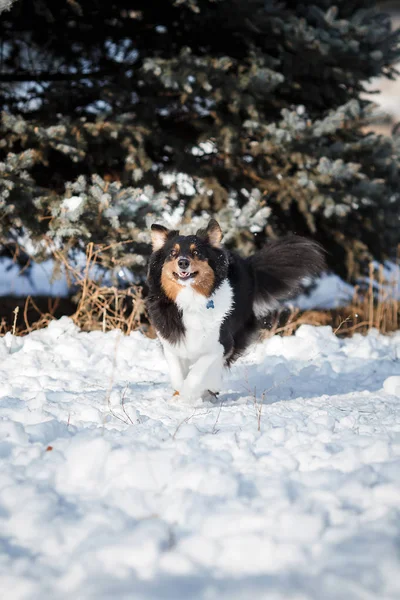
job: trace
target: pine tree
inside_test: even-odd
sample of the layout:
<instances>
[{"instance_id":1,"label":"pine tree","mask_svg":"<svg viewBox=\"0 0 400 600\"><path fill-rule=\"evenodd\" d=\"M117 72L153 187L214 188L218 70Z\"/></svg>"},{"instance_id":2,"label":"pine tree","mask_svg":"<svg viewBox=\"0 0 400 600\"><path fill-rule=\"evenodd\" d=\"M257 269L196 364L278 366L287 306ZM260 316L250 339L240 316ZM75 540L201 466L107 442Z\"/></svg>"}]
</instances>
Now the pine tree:
<instances>
[{"instance_id":1,"label":"pine tree","mask_svg":"<svg viewBox=\"0 0 400 600\"><path fill-rule=\"evenodd\" d=\"M0 13L1 13L6 10L8 10L12 7L11 6L15 0L0 0Z\"/></svg>"},{"instance_id":2,"label":"pine tree","mask_svg":"<svg viewBox=\"0 0 400 600\"><path fill-rule=\"evenodd\" d=\"M69 0L55 4L47 0L18 0L1 18L0 100L4 107L0 129L0 243L5 249L27 237L34 242L30 250L40 259L49 251L43 239L70 251L91 241L110 244L110 261L122 256L126 265L141 272L149 251L147 226L155 220L184 225L189 232L203 225L210 214L216 216L225 230L227 243L249 253L269 238L292 232L312 237L326 246L330 268L348 278L357 277L372 257L378 260L393 256L400 240L399 141L363 131L371 106L361 96L366 82L377 75L396 76L394 64L399 57L399 32L391 32L389 18L374 8L373 1L350 0L301 2L265 0L171 0L121 1Z\"/></svg>"}]
</instances>

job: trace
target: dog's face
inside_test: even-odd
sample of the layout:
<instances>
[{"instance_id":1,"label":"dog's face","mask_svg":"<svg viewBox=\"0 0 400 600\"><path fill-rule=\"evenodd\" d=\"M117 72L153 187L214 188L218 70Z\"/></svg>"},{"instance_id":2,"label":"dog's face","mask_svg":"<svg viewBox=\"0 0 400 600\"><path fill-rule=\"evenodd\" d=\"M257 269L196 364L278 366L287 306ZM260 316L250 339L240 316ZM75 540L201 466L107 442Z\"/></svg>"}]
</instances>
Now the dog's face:
<instances>
[{"instance_id":1,"label":"dog's face","mask_svg":"<svg viewBox=\"0 0 400 600\"><path fill-rule=\"evenodd\" d=\"M197 292L207 297L211 295L217 285L227 276L227 261L225 253L221 246L222 232L218 223L212 219L206 229L197 231L196 235L185 236L179 235L179 231L171 231L160 225L153 225L151 229L153 252L149 267L149 280L156 279L162 288L167 297L174 301L181 290L186 286L190 286Z\"/></svg>"}]
</instances>

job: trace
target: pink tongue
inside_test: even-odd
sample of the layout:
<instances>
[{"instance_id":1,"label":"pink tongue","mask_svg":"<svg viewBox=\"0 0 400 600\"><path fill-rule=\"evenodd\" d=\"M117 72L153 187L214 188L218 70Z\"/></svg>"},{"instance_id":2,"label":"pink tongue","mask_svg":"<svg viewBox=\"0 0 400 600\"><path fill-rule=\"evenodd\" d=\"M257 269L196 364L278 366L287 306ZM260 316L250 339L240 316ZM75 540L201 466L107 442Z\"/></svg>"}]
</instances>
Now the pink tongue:
<instances>
[{"instance_id":1,"label":"pink tongue","mask_svg":"<svg viewBox=\"0 0 400 600\"><path fill-rule=\"evenodd\" d=\"M185 273L181 272L182 273L179 273L180 278L185 278L189 277L190 274L189 273Z\"/></svg>"}]
</instances>

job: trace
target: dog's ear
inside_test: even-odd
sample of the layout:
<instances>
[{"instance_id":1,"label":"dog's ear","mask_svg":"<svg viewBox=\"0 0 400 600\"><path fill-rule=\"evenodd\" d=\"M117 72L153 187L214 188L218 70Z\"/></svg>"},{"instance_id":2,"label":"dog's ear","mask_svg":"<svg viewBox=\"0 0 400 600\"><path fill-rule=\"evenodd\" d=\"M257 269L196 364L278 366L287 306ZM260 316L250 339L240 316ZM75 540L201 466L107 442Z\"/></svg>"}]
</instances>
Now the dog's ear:
<instances>
[{"instance_id":1,"label":"dog's ear","mask_svg":"<svg viewBox=\"0 0 400 600\"><path fill-rule=\"evenodd\" d=\"M154 223L151 227L151 231L152 247L154 252L161 249L164 245L168 237L169 231L166 227Z\"/></svg>"},{"instance_id":2,"label":"dog's ear","mask_svg":"<svg viewBox=\"0 0 400 600\"><path fill-rule=\"evenodd\" d=\"M208 224L207 228L200 230L195 234L200 237L207 238L210 244L218 249L220 247L223 234L220 226L215 219L211 219Z\"/></svg>"}]
</instances>

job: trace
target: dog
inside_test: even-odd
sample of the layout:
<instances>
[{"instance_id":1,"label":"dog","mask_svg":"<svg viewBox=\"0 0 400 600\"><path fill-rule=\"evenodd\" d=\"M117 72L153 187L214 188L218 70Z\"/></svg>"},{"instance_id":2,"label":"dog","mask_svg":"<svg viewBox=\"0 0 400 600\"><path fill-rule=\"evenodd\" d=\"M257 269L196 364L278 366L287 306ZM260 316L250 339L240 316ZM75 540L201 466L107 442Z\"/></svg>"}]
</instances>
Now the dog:
<instances>
[{"instance_id":1,"label":"dog","mask_svg":"<svg viewBox=\"0 0 400 600\"><path fill-rule=\"evenodd\" d=\"M194 400L217 395L221 388L224 368L229 366L256 340L267 316L277 309L280 302L300 290L302 281L307 276L315 276L325 269L324 251L318 243L299 236L292 235L271 241L252 256L244 258L222 246L222 231L216 219L211 219L207 228L198 230L196 234L183 236L176 230L169 230L160 224L151 225L152 251L149 262L147 279L148 285L147 308L150 320L162 345L175 395L181 396L186 400Z\"/></svg>"}]
</instances>

